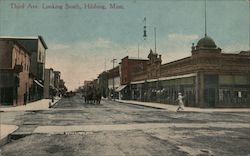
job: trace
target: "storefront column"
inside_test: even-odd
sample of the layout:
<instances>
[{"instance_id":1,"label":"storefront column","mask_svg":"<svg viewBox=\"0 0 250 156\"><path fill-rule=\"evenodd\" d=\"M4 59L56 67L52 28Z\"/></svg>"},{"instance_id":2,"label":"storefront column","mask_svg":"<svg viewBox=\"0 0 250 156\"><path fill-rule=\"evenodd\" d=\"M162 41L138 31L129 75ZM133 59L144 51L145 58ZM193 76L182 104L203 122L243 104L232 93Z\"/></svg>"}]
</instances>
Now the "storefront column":
<instances>
[{"instance_id":1,"label":"storefront column","mask_svg":"<svg viewBox=\"0 0 250 156\"><path fill-rule=\"evenodd\" d=\"M199 80L198 87L198 99L199 103L198 106L202 108L204 107L204 88L205 90L204 86L205 88L204 81L204 73L202 72L201 71L198 75L198 82Z\"/></svg>"}]
</instances>

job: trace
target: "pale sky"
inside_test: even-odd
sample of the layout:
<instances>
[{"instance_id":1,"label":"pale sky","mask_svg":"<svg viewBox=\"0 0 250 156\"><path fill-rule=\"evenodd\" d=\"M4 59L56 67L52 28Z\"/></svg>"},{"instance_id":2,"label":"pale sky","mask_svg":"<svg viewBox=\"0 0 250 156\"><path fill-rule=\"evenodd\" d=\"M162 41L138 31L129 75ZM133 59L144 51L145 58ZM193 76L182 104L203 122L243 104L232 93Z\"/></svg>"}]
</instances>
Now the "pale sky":
<instances>
[{"instance_id":1,"label":"pale sky","mask_svg":"<svg viewBox=\"0 0 250 156\"><path fill-rule=\"evenodd\" d=\"M74 89L84 82L84 80L90 80L96 78L98 74L105 70L105 59L106 61L106 69L112 68L112 63L109 61L113 58L118 59L118 64L119 60L127 55L137 57L138 43L140 46L140 57L146 58L150 48L154 49L154 37L153 28L157 27L157 52L162 55L164 63L185 57L191 55L191 44L195 43L204 36L204 0L108 0L73 0L69 1L63 0L0 0L0 35L9 36L33 36L42 35L48 47L46 58L46 67L61 71L62 77L66 82L66 86L70 89ZM248 0L207 0L207 29L208 35L214 39L217 45L225 52L235 52L243 50L249 50L249 4ZM147 29L148 37L146 41L143 40L143 20L145 16L147 19ZM92 5L105 6L107 9L88 9L83 7L86 5ZM66 9L66 4L71 5L79 5L82 9ZM123 9L109 9L110 3L119 6L123 6ZM52 9L44 8L50 5L64 6L60 9L56 8ZM28 8L29 5L35 6L38 8Z\"/></svg>"}]
</instances>

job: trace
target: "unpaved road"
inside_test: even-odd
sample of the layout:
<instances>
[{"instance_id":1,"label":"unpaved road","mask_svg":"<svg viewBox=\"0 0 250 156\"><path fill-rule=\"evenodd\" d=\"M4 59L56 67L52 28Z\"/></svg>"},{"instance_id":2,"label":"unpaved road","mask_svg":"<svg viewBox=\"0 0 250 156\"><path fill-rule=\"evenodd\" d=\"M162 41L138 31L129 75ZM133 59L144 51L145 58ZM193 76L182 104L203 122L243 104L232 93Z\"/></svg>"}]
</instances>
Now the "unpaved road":
<instances>
[{"instance_id":1,"label":"unpaved road","mask_svg":"<svg viewBox=\"0 0 250 156\"><path fill-rule=\"evenodd\" d=\"M102 101L100 105L85 104L79 95L59 101L53 109L41 111L27 112L1 112L1 122L4 124L13 124L20 127L12 136L12 140L7 144L1 147L0 155L12 155L16 156L25 155L31 156L58 155L58 156L65 155L128 155L227 155L250 155L250 114L244 113L181 113L169 112L165 110L114 102L115 101Z\"/></svg>"}]
</instances>

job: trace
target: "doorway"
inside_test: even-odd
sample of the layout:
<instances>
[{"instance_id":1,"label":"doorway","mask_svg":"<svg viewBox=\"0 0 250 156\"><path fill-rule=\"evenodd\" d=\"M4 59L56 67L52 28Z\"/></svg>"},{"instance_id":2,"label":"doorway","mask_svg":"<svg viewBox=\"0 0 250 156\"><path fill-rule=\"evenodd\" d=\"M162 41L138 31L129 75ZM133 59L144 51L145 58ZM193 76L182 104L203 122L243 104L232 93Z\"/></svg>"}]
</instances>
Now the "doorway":
<instances>
[{"instance_id":1,"label":"doorway","mask_svg":"<svg viewBox=\"0 0 250 156\"><path fill-rule=\"evenodd\" d=\"M205 75L205 85L204 100L207 108L208 107L215 107L215 106L218 101L218 75Z\"/></svg>"},{"instance_id":2,"label":"doorway","mask_svg":"<svg viewBox=\"0 0 250 156\"><path fill-rule=\"evenodd\" d=\"M204 95L205 99L205 103L206 103L208 107L215 107L216 99L216 89L214 88L206 88L205 91L205 97Z\"/></svg>"}]
</instances>

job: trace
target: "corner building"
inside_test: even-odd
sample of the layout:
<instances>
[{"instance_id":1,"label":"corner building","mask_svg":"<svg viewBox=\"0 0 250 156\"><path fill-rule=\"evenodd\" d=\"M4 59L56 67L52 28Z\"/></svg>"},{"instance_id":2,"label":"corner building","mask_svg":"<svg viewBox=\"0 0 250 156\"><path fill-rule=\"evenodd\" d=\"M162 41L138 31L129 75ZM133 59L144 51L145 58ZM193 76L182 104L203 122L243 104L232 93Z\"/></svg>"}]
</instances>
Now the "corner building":
<instances>
[{"instance_id":1,"label":"corner building","mask_svg":"<svg viewBox=\"0 0 250 156\"><path fill-rule=\"evenodd\" d=\"M249 52L241 52L237 54L222 53L220 48L217 46L212 38L206 36L199 40L196 46L193 45L191 51L192 55L188 57L161 65L155 61L151 60L155 57L149 57L152 63L147 66L148 71L142 71L135 74L133 76L130 88L133 94L132 99L136 100L166 103L170 104L175 102L178 92L181 92L185 97L185 105L189 106L205 108L210 107L250 107L250 57ZM151 55L158 55L151 52ZM154 71L158 73L152 73L151 71Z\"/></svg>"}]
</instances>

